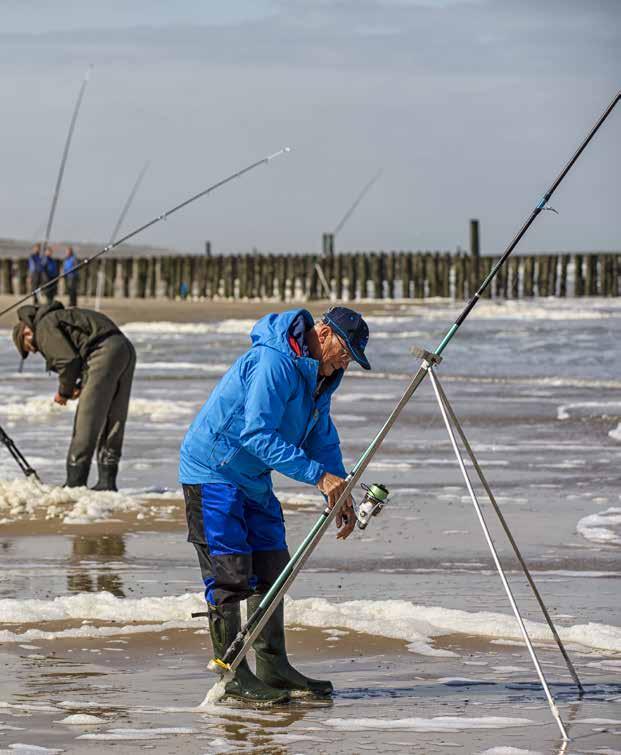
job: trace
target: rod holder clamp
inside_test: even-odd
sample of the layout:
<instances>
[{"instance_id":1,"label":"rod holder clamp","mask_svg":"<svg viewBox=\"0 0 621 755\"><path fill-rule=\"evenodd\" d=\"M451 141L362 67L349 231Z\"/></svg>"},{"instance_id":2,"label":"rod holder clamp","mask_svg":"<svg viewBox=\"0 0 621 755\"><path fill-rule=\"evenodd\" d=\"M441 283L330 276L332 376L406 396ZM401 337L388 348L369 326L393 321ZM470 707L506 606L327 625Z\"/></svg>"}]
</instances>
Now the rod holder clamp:
<instances>
[{"instance_id":1,"label":"rod holder clamp","mask_svg":"<svg viewBox=\"0 0 621 755\"><path fill-rule=\"evenodd\" d=\"M442 360L441 356L433 352L431 352L421 347L413 346L411 352L415 356L426 361L431 365L439 365Z\"/></svg>"}]
</instances>

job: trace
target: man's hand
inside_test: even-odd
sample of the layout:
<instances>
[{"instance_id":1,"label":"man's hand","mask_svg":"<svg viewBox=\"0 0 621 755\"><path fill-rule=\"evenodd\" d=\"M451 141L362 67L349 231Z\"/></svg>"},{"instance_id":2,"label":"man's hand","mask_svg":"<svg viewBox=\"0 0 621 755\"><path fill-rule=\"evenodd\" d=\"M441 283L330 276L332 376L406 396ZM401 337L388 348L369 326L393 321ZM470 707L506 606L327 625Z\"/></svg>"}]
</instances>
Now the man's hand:
<instances>
[{"instance_id":1,"label":"man's hand","mask_svg":"<svg viewBox=\"0 0 621 755\"><path fill-rule=\"evenodd\" d=\"M65 406L67 403L67 398L63 397L59 392L57 392L54 397L54 402L60 405Z\"/></svg>"},{"instance_id":2,"label":"man's hand","mask_svg":"<svg viewBox=\"0 0 621 755\"><path fill-rule=\"evenodd\" d=\"M326 471L317 484L318 489L328 498L328 507L332 509L344 490L347 484L347 480L327 472ZM354 528L356 520L353 509L353 501L351 497L344 503L336 517L336 526L339 531L337 535L337 539L344 539L350 535Z\"/></svg>"},{"instance_id":3,"label":"man's hand","mask_svg":"<svg viewBox=\"0 0 621 755\"><path fill-rule=\"evenodd\" d=\"M333 508L336 502L341 495L347 484L346 480L336 475L326 472L320 479L317 484L317 486L322 493L327 497L329 509Z\"/></svg>"},{"instance_id":4,"label":"man's hand","mask_svg":"<svg viewBox=\"0 0 621 755\"><path fill-rule=\"evenodd\" d=\"M355 527L356 522L356 518L353 506L353 500L350 496L336 516L336 526L339 531L337 534L337 539L346 539L351 534Z\"/></svg>"},{"instance_id":5,"label":"man's hand","mask_svg":"<svg viewBox=\"0 0 621 755\"><path fill-rule=\"evenodd\" d=\"M71 400L75 400L79 398L81 393L81 388L77 387L73 389L72 393Z\"/></svg>"}]
</instances>

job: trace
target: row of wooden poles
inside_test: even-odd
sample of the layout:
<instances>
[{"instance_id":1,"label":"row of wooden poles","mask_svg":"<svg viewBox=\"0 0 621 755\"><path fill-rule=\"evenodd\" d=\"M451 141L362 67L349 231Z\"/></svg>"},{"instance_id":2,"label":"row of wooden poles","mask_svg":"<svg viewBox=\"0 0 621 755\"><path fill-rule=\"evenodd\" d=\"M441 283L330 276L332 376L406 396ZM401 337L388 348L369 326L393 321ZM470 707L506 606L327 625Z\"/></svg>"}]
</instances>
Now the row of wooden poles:
<instances>
[{"instance_id":1,"label":"row of wooden poles","mask_svg":"<svg viewBox=\"0 0 621 755\"><path fill-rule=\"evenodd\" d=\"M332 297L341 300L445 297L460 300L471 295L496 262L496 258L436 252L356 252L329 256L315 255L279 255L173 256L142 258L120 258L106 257L80 270L78 293L83 296L157 298L199 298L303 300ZM621 254L590 253L514 256L502 269L486 293L487 297L574 296L594 295L619 296L621 274ZM27 294L28 290L27 259L5 259L0 259L0 294Z\"/></svg>"}]
</instances>

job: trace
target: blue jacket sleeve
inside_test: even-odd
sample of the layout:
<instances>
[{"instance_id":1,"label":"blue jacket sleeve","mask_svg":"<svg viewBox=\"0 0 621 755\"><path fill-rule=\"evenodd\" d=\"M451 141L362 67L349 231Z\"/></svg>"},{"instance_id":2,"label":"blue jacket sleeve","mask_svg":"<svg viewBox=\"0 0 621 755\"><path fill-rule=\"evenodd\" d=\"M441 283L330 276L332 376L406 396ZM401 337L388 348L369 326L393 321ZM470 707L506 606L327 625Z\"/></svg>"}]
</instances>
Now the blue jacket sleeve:
<instances>
[{"instance_id":1,"label":"blue jacket sleeve","mask_svg":"<svg viewBox=\"0 0 621 755\"><path fill-rule=\"evenodd\" d=\"M340 442L337 430L330 416L330 402L322 411L317 422L308 436L303 446L310 457L322 464L327 472L345 478L347 474L343 464Z\"/></svg>"},{"instance_id":2,"label":"blue jacket sleeve","mask_svg":"<svg viewBox=\"0 0 621 755\"><path fill-rule=\"evenodd\" d=\"M250 368L246 376L245 421L240 436L240 441L243 447L269 467L289 477L308 484L316 484L325 472L323 465L309 458L302 449L286 441L279 431L286 404L297 385L297 377L291 365L279 355L267 349L263 350L258 359Z\"/></svg>"}]
</instances>

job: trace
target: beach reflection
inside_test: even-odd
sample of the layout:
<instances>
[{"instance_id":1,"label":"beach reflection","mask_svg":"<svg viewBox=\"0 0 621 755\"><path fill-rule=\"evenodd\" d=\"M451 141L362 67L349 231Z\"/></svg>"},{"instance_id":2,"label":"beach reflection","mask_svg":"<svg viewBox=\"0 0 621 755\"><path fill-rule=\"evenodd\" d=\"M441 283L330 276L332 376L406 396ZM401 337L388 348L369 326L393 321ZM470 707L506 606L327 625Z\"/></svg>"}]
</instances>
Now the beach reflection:
<instances>
[{"instance_id":1,"label":"beach reflection","mask_svg":"<svg viewBox=\"0 0 621 755\"><path fill-rule=\"evenodd\" d=\"M125 597L122 578L115 570L113 565L106 565L106 561L111 560L114 564L125 557L126 548L123 535L117 534L90 536L81 535L74 537L72 543L71 564L67 579L68 590L72 593L107 591L120 598Z\"/></svg>"}]
</instances>

